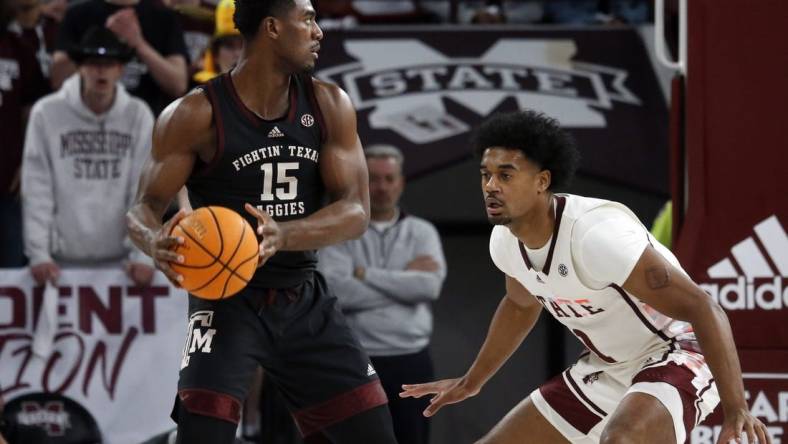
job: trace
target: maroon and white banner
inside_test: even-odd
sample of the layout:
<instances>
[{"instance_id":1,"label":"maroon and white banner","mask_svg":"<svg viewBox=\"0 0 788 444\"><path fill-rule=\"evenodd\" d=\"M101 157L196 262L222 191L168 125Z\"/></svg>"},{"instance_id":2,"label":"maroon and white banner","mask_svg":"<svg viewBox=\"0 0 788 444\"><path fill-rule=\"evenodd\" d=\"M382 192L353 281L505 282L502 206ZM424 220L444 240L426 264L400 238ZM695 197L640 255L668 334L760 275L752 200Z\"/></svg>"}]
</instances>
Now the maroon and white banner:
<instances>
[{"instance_id":1,"label":"maroon and white banner","mask_svg":"<svg viewBox=\"0 0 788 444\"><path fill-rule=\"evenodd\" d=\"M96 419L106 444L136 444L175 426L169 416L174 400L186 325L187 297L185 291L174 288L158 272L153 285L147 288L134 287L121 269L63 270L57 286L57 313L52 352L45 358L34 355L32 349L33 337L44 310L44 288L35 286L27 269L0 270L0 383L3 398L8 402L19 396L34 392L52 392L61 394L81 404ZM55 427L45 427L63 432L63 427L68 427L68 418L59 415L33 415L43 420L47 418L58 421Z\"/></svg>"},{"instance_id":2,"label":"maroon and white banner","mask_svg":"<svg viewBox=\"0 0 788 444\"><path fill-rule=\"evenodd\" d=\"M316 76L337 84L347 91L357 109L359 133L364 144L387 143L400 147L406 155L405 171L408 176L416 176L470 157L469 137L474 127L493 112L533 108L556 118L576 136L583 158L581 172L654 192L667 194L667 108L645 46L635 29L542 30L421 27L407 30L352 30L331 32L324 40Z\"/></svg>"},{"instance_id":3,"label":"maroon and white banner","mask_svg":"<svg viewBox=\"0 0 788 444\"><path fill-rule=\"evenodd\" d=\"M782 363L788 362L788 350L782 349L763 349L761 350L740 350L739 354L741 359L745 389L746 402L751 413L762 421L767 427L772 443L777 444L788 442L788 369ZM723 420L722 408L720 404L716 409L714 413L692 432L690 444L716 444Z\"/></svg>"},{"instance_id":4,"label":"maroon and white banner","mask_svg":"<svg viewBox=\"0 0 788 444\"><path fill-rule=\"evenodd\" d=\"M738 348L750 410L767 424L774 443L788 443L788 253L788 199L784 111L788 93L788 64L775 62L773 55L788 52L788 41L783 36L788 2L751 2L746 9L727 1L701 0L688 2L686 110L686 154L681 155L685 169L678 168L677 178L686 177L686 211L674 240L674 250L685 269L727 312ZM709 443L709 433L717 430L723 418L718 415L705 422L707 427L693 444ZM745 41L730 33L730 29L746 29L752 27L764 30ZM680 215L683 208L674 208L674 214ZM756 110L741 113L730 110ZM674 187L680 193L684 188Z\"/></svg>"},{"instance_id":5,"label":"maroon and white banner","mask_svg":"<svg viewBox=\"0 0 788 444\"><path fill-rule=\"evenodd\" d=\"M788 289L785 285L785 279L788 274L788 239L781 218L774 214L761 219L754 210L751 215L743 213L734 223L733 218L723 217L713 228L724 233L719 237L701 236L707 254L699 257L697 263L688 262L701 287L725 309L730 319L741 362L748 405L752 413L766 424L773 443L788 442L788 326ZM720 406L717 411L692 433L692 444L716 443L723 419ZM725 237L740 236L730 244L720 240ZM729 208L716 208L722 212L728 214ZM748 230L747 226L747 219L754 221ZM743 225L745 229L734 227L735 223ZM702 242L696 238L692 242Z\"/></svg>"}]
</instances>

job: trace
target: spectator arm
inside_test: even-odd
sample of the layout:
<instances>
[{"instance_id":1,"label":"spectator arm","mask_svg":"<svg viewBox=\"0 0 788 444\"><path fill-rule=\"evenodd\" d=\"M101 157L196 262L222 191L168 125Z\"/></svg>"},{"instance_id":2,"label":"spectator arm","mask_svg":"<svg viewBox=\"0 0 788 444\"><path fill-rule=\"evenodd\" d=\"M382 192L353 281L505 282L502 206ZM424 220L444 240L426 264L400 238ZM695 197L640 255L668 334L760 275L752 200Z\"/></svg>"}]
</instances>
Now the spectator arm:
<instances>
[{"instance_id":1,"label":"spectator arm","mask_svg":"<svg viewBox=\"0 0 788 444\"><path fill-rule=\"evenodd\" d=\"M418 246L415 256L429 256L438 263L438 270L433 272L413 270L396 270L376 268L369 268L365 270L364 282L370 286L403 303L412 304L437 300L447 273L446 263L439 235L436 229L431 225L426 225L418 231L413 241Z\"/></svg>"},{"instance_id":2,"label":"spectator arm","mask_svg":"<svg viewBox=\"0 0 788 444\"><path fill-rule=\"evenodd\" d=\"M34 111L31 115L26 134L21 175L21 192L23 211L24 242L25 252L32 265L53 261L51 255L51 236L55 207L51 161L49 157L49 151L46 140L47 130L43 123L43 115Z\"/></svg>"},{"instance_id":3,"label":"spectator arm","mask_svg":"<svg viewBox=\"0 0 788 444\"><path fill-rule=\"evenodd\" d=\"M381 292L367 285L353 276L353 261L343 244L323 248L320 252L319 266L328 281L330 287L337 297L342 310L347 312L362 311L394 304L393 300Z\"/></svg>"},{"instance_id":4,"label":"spectator arm","mask_svg":"<svg viewBox=\"0 0 788 444\"><path fill-rule=\"evenodd\" d=\"M53 90L58 90L64 81L77 70L76 66L71 60L65 51L56 50L53 55L52 63L50 69L50 84Z\"/></svg>"},{"instance_id":5,"label":"spectator arm","mask_svg":"<svg viewBox=\"0 0 788 444\"><path fill-rule=\"evenodd\" d=\"M186 59L180 54L175 54L167 56L163 56L145 40L137 48L136 54L144 64L147 65L152 76L163 92L172 97L180 97L187 91L188 83L188 73Z\"/></svg>"}]
</instances>

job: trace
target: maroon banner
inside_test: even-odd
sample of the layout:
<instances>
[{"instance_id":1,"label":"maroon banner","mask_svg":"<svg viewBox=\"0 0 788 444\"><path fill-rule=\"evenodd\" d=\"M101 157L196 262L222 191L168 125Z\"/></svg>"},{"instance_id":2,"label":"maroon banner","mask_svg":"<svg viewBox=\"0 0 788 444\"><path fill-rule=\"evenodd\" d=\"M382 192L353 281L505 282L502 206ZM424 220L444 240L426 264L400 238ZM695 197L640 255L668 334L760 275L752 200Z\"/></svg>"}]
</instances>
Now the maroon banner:
<instances>
[{"instance_id":1,"label":"maroon banner","mask_svg":"<svg viewBox=\"0 0 788 444\"><path fill-rule=\"evenodd\" d=\"M788 3L779 1L750 2L746 8L735 2L700 0L688 2L689 16L687 91L687 211L674 248L686 271L727 311L741 359L750 411L768 426L774 443L785 442L788 423L788 290L784 281L788 275L788 239L784 228L788 220L788 190L785 135L785 104L788 100L788 65L774 59L774 54L788 54L788 41L784 37L785 17L788 12ZM710 443L723 419L718 413L705 423L693 443ZM760 32L745 40L730 33L731 29L756 28Z\"/></svg>"},{"instance_id":2,"label":"maroon banner","mask_svg":"<svg viewBox=\"0 0 788 444\"><path fill-rule=\"evenodd\" d=\"M788 4L781 2L765 2L742 10L735 5L704 0L690 6L689 67L687 78L687 162L688 191L685 220L674 246L683 267L727 310L739 349L788 349L788 288L784 285L788 271L788 240L784 228L788 218L788 168L786 158L784 107L788 99L788 65L776 63L771 56L788 52L788 42L779 31L784 25L779 18L788 13ZM756 40L744 42L728 33L729 28L750 24L765 30ZM788 360L776 364L788 370ZM737 114L734 109L756 111ZM733 64L730 55L735 53L738 57Z\"/></svg>"}]
</instances>

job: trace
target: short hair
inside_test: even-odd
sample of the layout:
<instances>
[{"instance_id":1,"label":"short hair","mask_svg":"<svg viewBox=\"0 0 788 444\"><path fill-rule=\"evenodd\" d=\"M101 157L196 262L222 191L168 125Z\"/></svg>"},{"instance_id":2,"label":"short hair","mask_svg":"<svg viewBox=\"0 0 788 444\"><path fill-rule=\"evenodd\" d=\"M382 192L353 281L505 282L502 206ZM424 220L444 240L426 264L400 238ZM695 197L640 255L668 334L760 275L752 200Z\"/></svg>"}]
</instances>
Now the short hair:
<instances>
[{"instance_id":1,"label":"short hair","mask_svg":"<svg viewBox=\"0 0 788 444\"><path fill-rule=\"evenodd\" d=\"M267 17L280 15L295 5L295 0L235 0L235 11L233 17L235 26L247 41L251 40L257 35L261 22Z\"/></svg>"},{"instance_id":2,"label":"short hair","mask_svg":"<svg viewBox=\"0 0 788 444\"><path fill-rule=\"evenodd\" d=\"M400 149L392 145L380 144L368 146L364 151L366 159L377 158L392 158L402 167L404 161L404 157Z\"/></svg>"},{"instance_id":3,"label":"short hair","mask_svg":"<svg viewBox=\"0 0 788 444\"><path fill-rule=\"evenodd\" d=\"M555 119L533 110L523 110L515 112L495 114L482 123L476 131L473 141L474 152L481 158L485 150L492 147L498 147L521 151L529 161L533 162L543 169L551 172L550 190L567 186L571 181L577 168L580 156L573 138L569 133L561 128L559 122Z\"/></svg>"}]
</instances>

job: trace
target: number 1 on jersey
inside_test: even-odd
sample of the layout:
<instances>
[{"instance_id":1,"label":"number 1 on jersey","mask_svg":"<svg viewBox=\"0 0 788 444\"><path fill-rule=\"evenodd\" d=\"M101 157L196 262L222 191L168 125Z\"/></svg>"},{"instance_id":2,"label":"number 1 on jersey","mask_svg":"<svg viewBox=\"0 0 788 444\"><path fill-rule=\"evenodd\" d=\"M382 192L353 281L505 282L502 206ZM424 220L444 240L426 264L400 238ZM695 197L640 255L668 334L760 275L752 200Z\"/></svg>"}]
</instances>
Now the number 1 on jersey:
<instances>
[{"instance_id":1,"label":"number 1 on jersey","mask_svg":"<svg viewBox=\"0 0 788 444\"><path fill-rule=\"evenodd\" d=\"M289 176L288 172L292 170L298 170L299 166L298 162L283 162L277 164L277 184L285 187L277 187L275 191L276 195L274 197L273 188L274 164L270 163L261 164L261 169L263 173L263 189L260 197L262 201L273 201L275 198L279 200L292 200L297 197L298 179L294 176Z\"/></svg>"}]
</instances>

